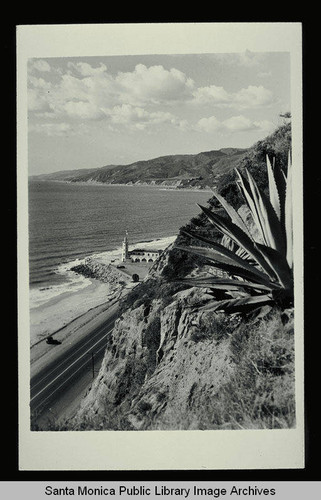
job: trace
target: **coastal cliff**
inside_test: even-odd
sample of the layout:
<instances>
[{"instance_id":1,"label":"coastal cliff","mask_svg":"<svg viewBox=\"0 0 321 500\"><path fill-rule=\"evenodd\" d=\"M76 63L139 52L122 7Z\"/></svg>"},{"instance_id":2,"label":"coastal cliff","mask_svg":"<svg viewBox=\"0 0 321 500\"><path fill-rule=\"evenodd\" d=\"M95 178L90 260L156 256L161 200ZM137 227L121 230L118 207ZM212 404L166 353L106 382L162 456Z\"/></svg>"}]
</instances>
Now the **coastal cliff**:
<instances>
[{"instance_id":1,"label":"coastal cliff","mask_svg":"<svg viewBox=\"0 0 321 500\"><path fill-rule=\"evenodd\" d=\"M238 314L228 316L222 313L199 312L192 307L204 298L200 289L194 288L174 294L171 302L164 308L165 300L154 299L147 306L143 304L126 311L118 320L109 339L101 369L89 393L83 401L77 415L72 423L74 429L144 430L269 428L290 427L294 425L294 364L293 309L282 312L270 307L263 308L260 313L243 317Z\"/></svg>"}]
</instances>

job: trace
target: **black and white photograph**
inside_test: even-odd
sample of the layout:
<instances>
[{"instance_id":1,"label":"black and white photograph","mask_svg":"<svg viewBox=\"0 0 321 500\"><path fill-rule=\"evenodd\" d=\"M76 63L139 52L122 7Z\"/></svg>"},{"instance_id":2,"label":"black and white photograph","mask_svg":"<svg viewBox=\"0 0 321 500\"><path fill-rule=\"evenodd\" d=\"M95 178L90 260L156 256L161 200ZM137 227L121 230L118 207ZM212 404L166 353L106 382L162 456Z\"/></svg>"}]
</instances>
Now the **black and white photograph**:
<instances>
[{"instance_id":1,"label":"black and white photograph","mask_svg":"<svg viewBox=\"0 0 321 500\"><path fill-rule=\"evenodd\" d=\"M60 26L21 27L18 49L19 145L18 151L19 281L20 316L19 329L20 408L23 466L40 468L45 455L54 470L67 458L70 441L95 440L90 452L106 445L111 452L103 468L128 468L140 459L139 447L154 447L156 437L168 459L155 458L155 468L174 468L167 456L169 443L185 456L176 468L211 466L241 468L303 464L302 322L302 145L300 87L300 27L297 23L183 24L179 25ZM67 450L57 452L45 445L36 458L30 450L44 440L66 444ZM209 462L191 451L197 442L215 447ZM86 468L75 450L70 468ZM90 28L97 37L97 51L92 50L92 37L85 37ZM133 37L133 47L120 35ZM131 448L127 456L116 449ZM133 439L141 443L132 449ZM273 457L266 459L271 446Z\"/></svg>"}]
</instances>

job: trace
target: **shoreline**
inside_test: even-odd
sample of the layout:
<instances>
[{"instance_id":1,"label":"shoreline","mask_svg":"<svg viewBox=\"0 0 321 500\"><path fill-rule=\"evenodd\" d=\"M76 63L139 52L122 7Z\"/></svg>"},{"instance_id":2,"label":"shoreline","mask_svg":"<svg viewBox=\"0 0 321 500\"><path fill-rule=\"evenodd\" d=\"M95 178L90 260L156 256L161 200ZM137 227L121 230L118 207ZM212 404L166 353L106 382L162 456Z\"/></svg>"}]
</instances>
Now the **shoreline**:
<instances>
[{"instance_id":1,"label":"shoreline","mask_svg":"<svg viewBox=\"0 0 321 500\"><path fill-rule=\"evenodd\" d=\"M56 333L65 327L77 318L83 315L91 309L109 302L111 295L109 286L95 279L87 279L88 283L85 287L75 291L67 291L51 298L47 301L34 308L30 308L30 342L31 348L39 342Z\"/></svg>"},{"instance_id":2,"label":"shoreline","mask_svg":"<svg viewBox=\"0 0 321 500\"><path fill-rule=\"evenodd\" d=\"M123 293L128 293L137 283L132 282L132 273L116 269L121 257L121 247L117 250L94 254L77 262L85 263L89 261L102 268L107 278L102 278L98 271L94 277L86 277L70 270L75 261L70 262L70 266L65 266L65 272L75 274L75 289L67 282L65 289L60 288L56 296L54 287L45 289L37 294L40 296L29 308L30 320L30 349L35 350L40 343L47 345L45 341L49 336L57 335L64 331L70 330L84 319L87 314L91 315L97 308L106 309L119 300ZM132 249L136 247L156 248L164 250L175 240L175 236L135 243L129 247ZM147 275L149 269L146 265L142 265L140 274L141 280ZM42 292L43 297L41 301Z\"/></svg>"},{"instance_id":3,"label":"shoreline","mask_svg":"<svg viewBox=\"0 0 321 500\"><path fill-rule=\"evenodd\" d=\"M115 301L108 302L94 307L79 316L68 323L53 334L56 340L57 340L62 344L53 346L46 343L44 339L33 345L30 350L30 355L31 377L48 363L48 360L53 360L59 352L67 343L68 347L85 335L87 335L89 330L102 318L109 315L112 311L116 311L118 307L118 301L116 298Z\"/></svg>"},{"instance_id":4,"label":"shoreline","mask_svg":"<svg viewBox=\"0 0 321 500\"><path fill-rule=\"evenodd\" d=\"M117 299L115 296L114 300L112 297L105 302L101 304L98 304L92 307L86 311L80 314L67 323L51 333L52 337L64 331L66 328L71 327L75 323L81 320L82 318L85 319L85 316L95 310L101 309L104 305L106 308L113 305ZM35 347L42 343L43 341L47 339L46 335L45 337L40 339L31 346L31 347Z\"/></svg>"},{"instance_id":5,"label":"shoreline","mask_svg":"<svg viewBox=\"0 0 321 500\"><path fill-rule=\"evenodd\" d=\"M198 191L212 193L212 189L209 187L180 187L174 184L152 183L140 183L139 181L136 183L109 183L94 181L74 181L58 179L37 179L34 177L29 179L29 181L44 182L52 182L63 183L73 185L90 186L127 187L133 188L138 187L145 187L156 188L160 190L166 190L170 191L183 192L185 191L190 192Z\"/></svg>"}]
</instances>

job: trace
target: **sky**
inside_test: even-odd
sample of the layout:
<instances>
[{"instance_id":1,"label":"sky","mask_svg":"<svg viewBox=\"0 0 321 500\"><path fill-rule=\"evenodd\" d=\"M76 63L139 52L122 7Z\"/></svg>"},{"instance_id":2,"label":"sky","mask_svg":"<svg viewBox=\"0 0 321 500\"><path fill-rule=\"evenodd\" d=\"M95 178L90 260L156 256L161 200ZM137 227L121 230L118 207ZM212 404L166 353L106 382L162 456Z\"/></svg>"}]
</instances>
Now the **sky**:
<instances>
[{"instance_id":1,"label":"sky","mask_svg":"<svg viewBox=\"0 0 321 500\"><path fill-rule=\"evenodd\" d=\"M89 57L33 58L28 60L28 169L30 175L85 168L98 168L109 164L121 165L171 154L191 154L228 147L247 148L274 131L282 122L281 114L290 111L290 54L285 52L262 53L246 51L242 53L214 54L160 55Z\"/></svg>"}]
</instances>

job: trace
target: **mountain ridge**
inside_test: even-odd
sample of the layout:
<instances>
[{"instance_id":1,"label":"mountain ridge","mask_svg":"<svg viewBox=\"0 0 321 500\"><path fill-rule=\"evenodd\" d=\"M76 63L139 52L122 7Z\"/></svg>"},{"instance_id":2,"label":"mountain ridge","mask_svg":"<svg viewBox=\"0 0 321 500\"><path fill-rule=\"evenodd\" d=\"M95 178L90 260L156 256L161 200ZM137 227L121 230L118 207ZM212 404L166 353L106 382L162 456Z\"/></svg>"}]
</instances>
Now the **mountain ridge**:
<instances>
[{"instance_id":1,"label":"mountain ridge","mask_svg":"<svg viewBox=\"0 0 321 500\"><path fill-rule=\"evenodd\" d=\"M96 168L60 171L48 174L42 174L30 177L31 180L54 180L71 182L136 185L143 184L159 185L164 184L179 188L191 187L200 189L212 186L216 178L230 170L234 167L234 163L247 153L248 149L234 148L223 148L219 150L204 151L196 154L186 154L166 155L146 160L141 160L124 165L106 165Z\"/></svg>"}]
</instances>

